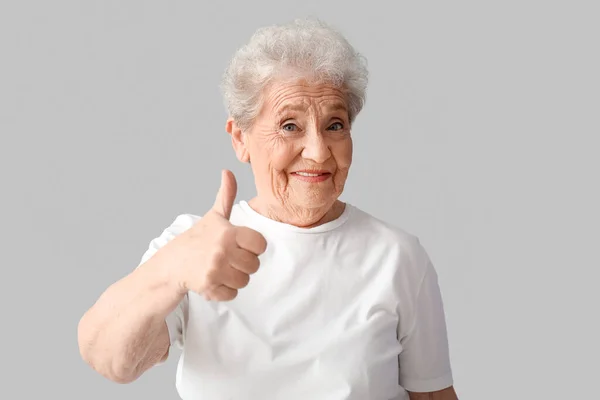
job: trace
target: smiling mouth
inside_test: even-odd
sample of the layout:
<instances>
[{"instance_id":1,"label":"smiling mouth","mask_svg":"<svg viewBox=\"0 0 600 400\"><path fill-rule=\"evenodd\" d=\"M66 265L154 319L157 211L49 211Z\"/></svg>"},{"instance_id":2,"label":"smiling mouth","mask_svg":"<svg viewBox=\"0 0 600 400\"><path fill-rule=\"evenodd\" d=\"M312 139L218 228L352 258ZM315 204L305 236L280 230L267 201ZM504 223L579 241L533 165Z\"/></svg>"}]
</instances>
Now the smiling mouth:
<instances>
[{"instance_id":1,"label":"smiling mouth","mask_svg":"<svg viewBox=\"0 0 600 400\"><path fill-rule=\"evenodd\" d=\"M316 169L307 169L299 170L292 172L292 174L297 175L310 177L314 176L331 175L331 171L323 169L318 169L314 168Z\"/></svg>"},{"instance_id":2,"label":"smiling mouth","mask_svg":"<svg viewBox=\"0 0 600 400\"><path fill-rule=\"evenodd\" d=\"M330 175L330 173L328 172L318 172L314 173L308 172L298 171L300 172L294 172L291 174L308 177L316 177L326 175Z\"/></svg>"},{"instance_id":3,"label":"smiling mouth","mask_svg":"<svg viewBox=\"0 0 600 400\"><path fill-rule=\"evenodd\" d=\"M332 174L327 171L297 171L290 174L297 179L309 183L317 183L324 182L330 178Z\"/></svg>"}]
</instances>

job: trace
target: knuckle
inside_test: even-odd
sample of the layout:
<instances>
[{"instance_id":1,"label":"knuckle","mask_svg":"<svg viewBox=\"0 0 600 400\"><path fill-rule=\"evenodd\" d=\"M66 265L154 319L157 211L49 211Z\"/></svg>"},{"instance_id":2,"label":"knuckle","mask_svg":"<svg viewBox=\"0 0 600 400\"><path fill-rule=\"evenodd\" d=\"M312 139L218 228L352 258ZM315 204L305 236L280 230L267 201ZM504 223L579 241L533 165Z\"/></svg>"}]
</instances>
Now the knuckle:
<instances>
[{"instance_id":1,"label":"knuckle","mask_svg":"<svg viewBox=\"0 0 600 400\"><path fill-rule=\"evenodd\" d=\"M260 259L257 257L253 257L248 263L248 269L253 273L257 272L260 266Z\"/></svg>"},{"instance_id":2,"label":"knuckle","mask_svg":"<svg viewBox=\"0 0 600 400\"><path fill-rule=\"evenodd\" d=\"M210 260L210 265L214 267L215 266L221 266L226 260L227 259L225 251L222 249L218 249L211 253Z\"/></svg>"},{"instance_id":3,"label":"knuckle","mask_svg":"<svg viewBox=\"0 0 600 400\"><path fill-rule=\"evenodd\" d=\"M231 289L231 290L226 296L226 300L232 300L236 298L238 294L238 290L236 289Z\"/></svg>"},{"instance_id":4,"label":"knuckle","mask_svg":"<svg viewBox=\"0 0 600 400\"><path fill-rule=\"evenodd\" d=\"M209 268L205 276L205 287L209 287L217 283L219 274L218 272L218 268L212 267L214 268Z\"/></svg>"},{"instance_id":5,"label":"knuckle","mask_svg":"<svg viewBox=\"0 0 600 400\"><path fill-rule=\"evenodd\" d=\"M254 266L254 272L257 272L259 270L261 263L260 258L256 257L255 260L256 260Z\"/></svg>"},{"instance_id":6,"label":"knuckle","mask_svg":"<svg viewBox=\"0 0 600 400\"><path fill-rule=\"evenodd\" d=\"M211 297L216 300L219 301L226 301L234 299L237 295L237 290L235 289L228 288L224 286L220 286L219 288L214 291Z\"/></svg>"},{"instance_id":7,"label":"knuckle","mask_svg":"<svg viewBox=\"0 0 600 400\"><path fill-rule=\"evenodd\" d=\"M260 253L264 253L266 251L267 245L266 239L260 234L257 235L256 242L257 248L258 248Z\"/></svg>"},{"instance_id":8,"label":"knuckle","mask_svg":"<svg viewBox=\"0 0 600 400\"><path fill-rule=\"evenodd\" d=\"M252 262L252 255L245 251L241 253L241 261L244 265L251 264Z\"/></svg>"},{"instance_id":9,"label":"knuckle","mask_svg":"<svg viewBox=\"0 0 600 400\"><path fill-rule=\"evenodd\" d=\"M231 241L235 236L236 232L233 226L228 226L219 229L215 232L214 236L218 243L227 243Z\"/></svg>"},{"instance_id":10,"label":"knuckle","mask_svg":"<svg viewBox=\"0 0 600 400\"><path fill-rule=\"evenodd\" d=\"M250 279L249 275L241 273L239 280L239 284L240 288L244 288L245 287L249 284L250 280Z\"/></svg>"}]
</instances>

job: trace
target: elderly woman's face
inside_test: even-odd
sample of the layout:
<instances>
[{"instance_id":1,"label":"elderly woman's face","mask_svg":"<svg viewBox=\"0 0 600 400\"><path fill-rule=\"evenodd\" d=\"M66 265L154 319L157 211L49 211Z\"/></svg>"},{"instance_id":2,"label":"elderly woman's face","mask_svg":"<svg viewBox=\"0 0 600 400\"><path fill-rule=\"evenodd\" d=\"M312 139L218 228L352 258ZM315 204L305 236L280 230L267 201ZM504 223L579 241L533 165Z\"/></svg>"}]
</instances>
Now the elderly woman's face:
<instances>
[{"instance_id":1,"label":"elderly woman's face","mask_svg":"<svg viewBox=\"0 0 600 400\"><path fill-rule=\"evenodd\" d=\"M251 130L242 135L243 145L238 147L238 157L244 161L250 161L254 174L259 198L266 202L296 214L305 212L328 210L336 201L343 190L352 159L352 143L346 98L340 89L327 85L307 85L299 83L281 83L272 85L266 93L263 107Z\"/></svg>"}]
</instances>

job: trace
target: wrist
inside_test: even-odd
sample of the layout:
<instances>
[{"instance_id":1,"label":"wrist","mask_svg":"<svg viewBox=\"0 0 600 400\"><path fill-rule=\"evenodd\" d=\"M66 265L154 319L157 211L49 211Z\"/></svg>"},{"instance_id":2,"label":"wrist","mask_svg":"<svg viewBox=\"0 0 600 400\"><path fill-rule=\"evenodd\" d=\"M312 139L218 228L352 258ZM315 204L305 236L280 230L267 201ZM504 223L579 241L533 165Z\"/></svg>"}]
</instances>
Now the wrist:
<instances>
[{"instance_id":1,"label":"wrist","mask_svg":"<svg viewBox=\"0 0 600 400\"><path fill-rule=\"evenodd\" d=\"M182 284L178 268L175 268L171 263L163 261L161 255L157 253L144 264L140 268L147 277L148 282L153 289L159 290L164 293L165 296L175 298L179 301L187 292Z\"/></svg>"}]
</instances>

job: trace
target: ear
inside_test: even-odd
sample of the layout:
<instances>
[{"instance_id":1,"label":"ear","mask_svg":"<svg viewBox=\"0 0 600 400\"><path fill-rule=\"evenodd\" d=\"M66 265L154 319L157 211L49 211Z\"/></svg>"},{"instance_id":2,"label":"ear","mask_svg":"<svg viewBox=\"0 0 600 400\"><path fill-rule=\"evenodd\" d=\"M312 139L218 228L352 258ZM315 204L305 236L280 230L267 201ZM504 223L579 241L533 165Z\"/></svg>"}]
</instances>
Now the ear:
<instances>
[{"instance_id":1,"label":"ear","mask_svg":"<svg viewBox=\"0 0 600 400\"><path fill-rule=\"evenodd\" d=\"M226 123L226 131L231 135L232 145L237 157L241 162L245 163L250 161L249 151L248 150L246 140L246 133L241 130L233 118L229 117Z\"/></svg>"}]
</instances>

